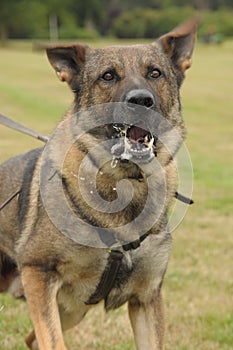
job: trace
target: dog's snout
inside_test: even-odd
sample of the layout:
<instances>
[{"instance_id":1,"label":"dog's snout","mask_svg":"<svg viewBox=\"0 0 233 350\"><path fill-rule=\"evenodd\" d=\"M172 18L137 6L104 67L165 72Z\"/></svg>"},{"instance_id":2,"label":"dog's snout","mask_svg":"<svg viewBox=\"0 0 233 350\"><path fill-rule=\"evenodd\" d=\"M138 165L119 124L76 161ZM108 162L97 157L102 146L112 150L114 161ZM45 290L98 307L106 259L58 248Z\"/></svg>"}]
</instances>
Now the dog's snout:
<instances>
[{"instance_id":1,"label":"dog's snout","mask_svg":"<svg viewBox=\"0 0 233 350\"><path fill-rule=\"evenodd\" d=\"M149 90L143 89L136 89L128 92L128 93L126 96L126 102L129 106L130 108L131 104L133 104L140 105L147 108L151 108L155 103L155 99L153 95Z\"/></svg>"}]
</instances>

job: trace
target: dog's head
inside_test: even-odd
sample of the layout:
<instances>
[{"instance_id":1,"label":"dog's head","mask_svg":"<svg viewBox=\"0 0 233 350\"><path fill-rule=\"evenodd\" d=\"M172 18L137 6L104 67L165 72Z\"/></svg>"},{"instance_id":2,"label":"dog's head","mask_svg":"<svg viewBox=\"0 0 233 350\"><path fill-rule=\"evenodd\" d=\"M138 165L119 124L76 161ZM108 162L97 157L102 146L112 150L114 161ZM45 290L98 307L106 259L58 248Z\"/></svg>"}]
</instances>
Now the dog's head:
<instances>
[{"instance_id":1,"label":"dog's head","mask_svg":"<svg viewBox=\"0 0 233 350\"><path fill-rule=\"evenodd\" d=\"M182 24L150 45L116 46L112 46L100 49L94 49L81 45L68 45L48 48L47 53L49 60L61 81L66 81L75 94L75 112L87 109L93 106L109 103L121 103L121 112L131 116L125 120L115 120L103 128L94 131L95 136L106 134L109 138L116 138L117 142L111 149L113 155L122 160L136 160L143 163L150 162L156 155L161 158L165 157L164 162L171 158L171 154L165 156L164 146L159 133L155 130L160 122L155 123L155 129L147 121L153 112L155 119L162 118L179 133L181 141L186 133L181 115L181 108L179 90L184 78L185 72L191 65L191 60L195 39L197 20L192 20ZM181 142L176 140L173 145L172 156L177 151ZM166 133L168 128L164 127L162 133ZM136 115L135 124L131 119Z\"/></svg>"}]
</instances>

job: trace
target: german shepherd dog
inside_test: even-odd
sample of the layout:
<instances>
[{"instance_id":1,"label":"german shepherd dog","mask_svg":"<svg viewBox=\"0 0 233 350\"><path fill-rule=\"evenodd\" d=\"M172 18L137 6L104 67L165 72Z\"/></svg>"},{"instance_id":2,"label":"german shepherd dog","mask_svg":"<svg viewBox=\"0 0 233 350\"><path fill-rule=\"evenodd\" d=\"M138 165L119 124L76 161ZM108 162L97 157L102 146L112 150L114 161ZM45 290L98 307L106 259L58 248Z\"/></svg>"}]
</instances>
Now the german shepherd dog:
<instances>
[{"instance_id":1,"label":"german shepherd dog","mask_svg":"<svg viewBox=\"0 0 233 350\"><path fill-rule=\"evenodd\" d=\"M20 186L20 194L0 211L0 291L9 291L16 297L24 296L28 304L34 329L25 340L30 349L51 350L66 350L62 332L78 324L92 306L104 300L106 310L117 308L127 302L137 350L155 350L164 349L164 321L161 289L171 247L171 236L168 226L168 211L177 188L177 172L174 157L185 137L185 126L181 115L180 90L186 68L190 68L198 21L191 20L180 25L150 45L112 46L100 49L92 49L81 44L47 47L47 56L59 79L66 82L74 93L74 102L70 110L59 124L44 148L34 150L5 162L0 169L0 197L2 202Z\"/></svg>"}]
</instances>

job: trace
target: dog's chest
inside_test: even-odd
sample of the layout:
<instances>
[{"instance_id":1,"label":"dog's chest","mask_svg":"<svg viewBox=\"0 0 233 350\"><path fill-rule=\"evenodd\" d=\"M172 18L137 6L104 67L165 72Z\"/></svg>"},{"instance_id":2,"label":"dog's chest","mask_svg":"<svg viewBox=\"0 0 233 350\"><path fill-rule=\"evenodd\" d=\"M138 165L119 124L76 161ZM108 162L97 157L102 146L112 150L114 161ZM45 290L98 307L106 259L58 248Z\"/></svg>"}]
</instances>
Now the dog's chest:
<instances>
[{"instance_id":1,"label":"dog's chest","mask_svg":"<svg viewBox=\"0 0 233 350\"><path fill-rule=\"evenodd\" d=\"M115 284L105 301L105 305L107 309L117 308L134 296L138 296L142 300L150 299L161 284L164 274L166 270L170 251L171 242L171 238L170 234L162 234L149 236L143 244L136 250L131 253L132 265L131 269L126 265L121 268L115 282Z\"/></svg>"},{"instance_id":2,"label":"dog's chest","mask_svg":"<svg viewBox=\"0 0 233 350\"><path fill-rule=\"evenodd\" d=\"M150 297L159 286L161 282L166 269L168 259L170 250L170 235L166 234L158 234L147 238L138 249L125 253L121 265L114 281L113 287L108 295L105 299L105 305L107 309L117 308L129 300L133 296L138 295L141 299ZM74 309L80 302L85 304L96 290L102 275L106 268L107 259L105 254L101 260L100 256L92 261L88 260L86 266L70 266L66 276L66 281L60 291L58 297L58 303L62 304L67 309Z\"/></svg>"}]
</instances>

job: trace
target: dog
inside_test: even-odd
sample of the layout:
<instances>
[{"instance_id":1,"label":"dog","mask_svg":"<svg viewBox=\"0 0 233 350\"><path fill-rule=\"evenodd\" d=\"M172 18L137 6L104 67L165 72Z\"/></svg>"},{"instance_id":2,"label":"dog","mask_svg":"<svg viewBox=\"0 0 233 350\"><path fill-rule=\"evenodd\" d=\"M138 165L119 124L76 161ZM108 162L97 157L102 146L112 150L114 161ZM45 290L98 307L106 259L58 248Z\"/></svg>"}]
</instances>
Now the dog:
<instances>
[{"instance_id":1,"label":"dog","mask_svg":"<svg viewBox=\"0 0 233 350\"><path fill-rule=\"evenodd\" d=\"M137 350L164 350L164 314L161 290L171 248L171 236L168 226L168 211L177 189L177 172L174 156L180 147L185 136L185 128L181 113L180 89L186 70L191 66L192 54L196 37L197 21L191 20L180 25L150 45L112 46L99 49L92 49L82 44L47 47L47 56L59 79L66 82L74 93L74 101L72 107L59 124L45 146L5 162L0 169L0 193L2 201L20 187L19 193L0 211L0 292L9 291L16 297L23 297L27 301L34 329L25 340L30 349L51 350L67 350L62 333L79 323L91 307L104 300L106 310L117 308L127 302Z\"/></svg>"}]
</instances>

